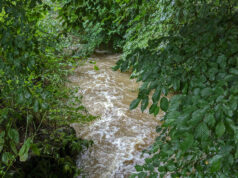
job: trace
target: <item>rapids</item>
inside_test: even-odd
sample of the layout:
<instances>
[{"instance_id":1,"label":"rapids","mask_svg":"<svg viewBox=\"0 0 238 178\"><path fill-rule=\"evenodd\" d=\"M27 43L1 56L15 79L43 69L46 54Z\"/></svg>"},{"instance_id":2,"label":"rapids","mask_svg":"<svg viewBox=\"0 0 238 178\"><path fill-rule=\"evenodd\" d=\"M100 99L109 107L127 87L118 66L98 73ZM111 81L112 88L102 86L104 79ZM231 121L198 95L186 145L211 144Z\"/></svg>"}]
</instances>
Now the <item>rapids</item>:
<instances>
[{"instance_id":1,"label":"rapids","mask_svg":"<svg viewBox=\"0 0 238 178\"><path fill-rule=\"evenodd\" d=\"M137 97L139 84L134 80L130 80L130 73L122 73L119 71L113 71L112 69L119 57L119 55L96 55L88 60L95 61L99 69L100 70L95 70L94 65L89 62L77 68L75 74L69 78L73 86L79 86L80 88L78 94L83 96L82 102L87 109L91 114L100 116L100 118L85 126L77 124L73 124L78 136L85 139L93 140L94 145L78 158L78 166L84 169L85 173L84 172L85 177L96 178L113 178L111 177L122 178L127 177L135 171L134 165L141 164L147 155L141 156L141 151L153 143L156 136L155 128L159 123L159 117L161 117L163 113L161 113L156 117L149 115L147 109L143 114L139 107L131 112L129 109L130 102Z\"/></svg>"}]
</instances>

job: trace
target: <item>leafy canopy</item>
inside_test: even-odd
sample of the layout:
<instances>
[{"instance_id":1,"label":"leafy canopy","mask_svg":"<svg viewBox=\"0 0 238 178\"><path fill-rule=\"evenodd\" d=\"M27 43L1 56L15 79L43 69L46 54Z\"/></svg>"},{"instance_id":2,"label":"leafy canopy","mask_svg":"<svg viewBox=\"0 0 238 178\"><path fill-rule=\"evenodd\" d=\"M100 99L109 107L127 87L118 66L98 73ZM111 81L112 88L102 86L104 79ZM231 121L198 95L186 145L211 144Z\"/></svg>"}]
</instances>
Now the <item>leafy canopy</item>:
<instances>
[{"instance_id":1,"label":"leafy canopy","mask_svg":"<svg viewBox=\"0 0 238 178\"><path fill-rule=\"evenodd\" d=\"M56 170L52 176L73 175L77 172L76 164L74 160L75 156L69 154L76 154L83 150L83 146L90 146L89 142L77 139L76 134L68 128L69 122L77 120L89 121L94 118L87 115L84 108L81 104L80 98L74 97L64 86L65 78L70 71L68 65L75 66L75 61L71 59L66 60L61 52L63 45L58 43L59 39L62 41L65 40L59 33L60 27L56 25L56 20L46 19L55 12L44 1L38 0L1 0L0 3L0 177L14 177L37 176L37 171L41 170L41 176L51 176L52 170ZM33 164L36 171L28 172ZM28 169L24 170L24 165L28 165ZM62 127L63 127L65 133L62 134ZM70 104L66 102L70 100ZM30 166L27 164L31 162Z\"/></svg>"},{"instance_id":2,"label":"leafy canopy","mask_svg":"<svg viewBox=\"0 0 238 178\"><path fill-rule=\"evenodd\" d=\"M238 97L238 17L238 5L236 0L191 0L187 1L177 0L135 0L131 1L123 0L112 1L108 0L100 1L82 1L68 0L62 9L60 16L67 27L79 31L86 36L86 43L91 45L91 52L103 42L108 43L111 39L115 45L118 41L117 36L121 38L119 47L123 49L122 57L114 68L115 70L119 69L123 72L128 70L132 71L131 77L143 82L137 98L131 104L129 108L133 109L141 103L142 112L149 106L149 95L152 94L152 105L148 107L151 114L157 115L160 108L167 113L162 119L164 123L157 130L160 134L149 151L152 157L145 160L145 164L136 166L139 177L157 177L160 171L160 178L169 173L174 177L237 177L238 139L238 115L237 111ZM168 93L174 93L174 97L167 99Z\"/></svg>"}]
</instances>

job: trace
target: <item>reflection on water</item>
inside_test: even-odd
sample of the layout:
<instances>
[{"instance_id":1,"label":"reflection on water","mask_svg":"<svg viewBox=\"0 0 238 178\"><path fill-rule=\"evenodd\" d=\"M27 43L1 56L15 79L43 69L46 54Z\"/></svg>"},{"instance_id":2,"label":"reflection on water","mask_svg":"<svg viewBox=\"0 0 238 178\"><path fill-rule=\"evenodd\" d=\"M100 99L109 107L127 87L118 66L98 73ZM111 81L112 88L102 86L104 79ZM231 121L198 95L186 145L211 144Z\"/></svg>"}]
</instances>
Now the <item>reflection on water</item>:
<instances>
[{"instance_id":1,"label":"reflection on water","mask_svg":"<svg viewBox=\"0 0 238 178\"><path fill-rule=\"evenodd\" d=\"M112 66L114 66L119 57L118 55L101 55L90 58L91 61L96 61L96 65L99 67L99 71L94 69L94 64L87 63L77 69L75 75L70 77L73 86L80 86L79 94L83 96L83 103L91 114L100 116L100 119L93 121L90 125L82 126L75 124L73 126L77 132L78 136L86 139L90 139L94 141L94 145L83 155L81 155L78 161L78 166L84 169L86 177L99 178L126 177L135 171L134 165L143 163L144 158L140 157L142 150L152 143L156 135L155 128L159 123L158 116L156 118L148 114L148 110L142 113L138 107L136 110L131 111L128 109L131 101L137 97L137 91L139 84L132 80L129 79L130 75L127 73L121 73L118 71L112 71Z\"/></svg>"}]
</instances>

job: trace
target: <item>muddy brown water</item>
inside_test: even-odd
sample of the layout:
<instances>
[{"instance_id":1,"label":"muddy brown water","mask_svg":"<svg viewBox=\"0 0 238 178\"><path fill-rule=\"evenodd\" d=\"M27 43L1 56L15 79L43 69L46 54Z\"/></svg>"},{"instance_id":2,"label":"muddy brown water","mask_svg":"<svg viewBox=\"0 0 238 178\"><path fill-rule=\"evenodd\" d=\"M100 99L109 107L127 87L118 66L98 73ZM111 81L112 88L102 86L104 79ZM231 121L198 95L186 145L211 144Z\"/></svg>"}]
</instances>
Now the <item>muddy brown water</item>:
<instances>
[{"instance_id":1,"label":"muddy brown water","mask_svg":"<svg viewBox=\"0 0 238 178\"><path fill-rule=\"evenodd\" d=\"M120 178L129 177L129 175L135 172L134 166L137 164L143 164L144 160L148 155L141 156L141 151L153 143L156 136L155 128L159 123L159 119L164 113L160 113L157 117L148 114L148 110L142 113L139 108L132 111L129 110L130 102L137 97L137 93L139 85L135 80L130 80L130 73L122 73L118 71L113 71L112 68L120 56L118 55L98 55L88 59L95 62L99 69L100 70L94 70L94 65L89 62L77 68L75 74L69 78L73 86L80 86L79 95L83 95L83 103L91 114L100 116L100 118L87 125L73 124L78 136L85 139L93 140L94 145L78 158L78 166L83 169L85 177L96 178L111 178L116 177Z\"/></svg>"}]
</instances>

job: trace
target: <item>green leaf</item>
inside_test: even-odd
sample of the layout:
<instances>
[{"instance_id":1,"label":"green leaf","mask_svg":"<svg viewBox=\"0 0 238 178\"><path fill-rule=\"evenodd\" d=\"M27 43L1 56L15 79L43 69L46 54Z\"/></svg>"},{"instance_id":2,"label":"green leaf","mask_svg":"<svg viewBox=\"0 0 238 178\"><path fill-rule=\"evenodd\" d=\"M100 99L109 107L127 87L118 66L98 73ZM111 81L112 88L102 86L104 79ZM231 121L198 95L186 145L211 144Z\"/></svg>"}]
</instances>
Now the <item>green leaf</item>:
<instances>
[{"instance_id":1,"label":"green leaf","mask_svg":"<svg viewBox=\"0 0 238 178\"><path fill-rule=\"evenodd\" d=\"M99 69L99 67L95 65L94 66L94 70L98 71Z\"/></svg>"},{"instance_id":2,"label":"green leaf","mask_svg":"<svg viewBox=\"0 0 238 178\"><path fill-rule=\"evenodd\" d=\"M210 133L209 129L206 124L206 123L203 122L199 124L195 130L195 137L199 138L204 139L206 140L210 135Z\"/></svg>"},{"instance_id":3,"label":"green leaf","mask_svg":"<svg viewBox=\"0 0 238 178\"><path fill-rule=\"evenodd\" d=\"M214 115L215 114L209 113L205 115L204 122L206 122L209 126L213 127L215 125L216 121Z\"/></svg>"},{"instance_id":4,"label":"green leaf","mask_svg":"<svg viewBox=\"0 0 238 178\"><path fill-rule=\"evenodd\" d=\"M159 172L163 172L166 171L166 170L165 166L160 166L158 169Z\"/></svg>"},{"instance_id":5,"label":"green leaf","mask_svg":"<svg viewBox=\"0 0 238 178\"><path fill-rule=\"evenodd\" d=\"M165 97L163 97L160 101L160 106L162 110L166 112L168 110L169 102L167 98Z\"/></svg>"},{"instance_id":6,"label":"green leaf","mask_svg":"<svg viewBox=\"0 0 238 178\"><path fill-rule=\"evenodd\" d=\"M37 100L36 99L34 103L33 110L34 112L38 112L39 110L39 101Z\"/></svg>"},{"instance_id":7,"label":"green leaf","mask_svg":"<svg viewBox=\"0 0 238 178\"><path fill-rule=\"evenodd\" d=\"M5 131L2 131L0 134L0 154L2 152L5 141L4 139L5 133Z\"/></svg>"},{"instance_id":8,"label":"green leaf","mask_svg":"<svg viewBox=\"0 0 238 178\"><path fill-rule=\"evenodd\" d=\"M180 80L176 79L178 80L174 80L173 83L173 87L175 91L179 90L180 88Z\"/></svg>"},{"instance_id":9,"label":"green leaf","mask_svg":"<svg viewBox=\"0 0 238 178\"><path fill-rule=\"evenodd\" d=\"M40 156L40 150L37 146L36 144L33 144L32 143L31 148L32 151L35 155Z\"/></svg>"},{"instance_id":10,"label":"green leaf","mask_svg":"<svg viewBox=\"0 0 238 178\"><path fill-rule=\"evenodd\" d=\"M50 106L46 103L44 101L41 105L41 108L44 109L48 109L49 107Z\"/></svg>"},{"instance_id":11,"label":"green leaf","mask_svg":"<svg viewBox=\"0 0 238 178\"><path fill-rule=\"evenodd\" d=\"M16 144L14 142L10 142L10 146L13 152L17 155L17 151Z\"/></svg>"},{"instance_id":12,"label":"green leaf","mask_svg":"<svg viewBox=\"0 0 238 178\"><path fill-rule=\"evenodd\" d=\"M222 121L218 123L216 127L216 130L215 130L218 137L221 137L225 132L225 126L223 122Z\"/></svg>"},{"instance_id":13,"label":"green leaf","mask_svg":"<svg viewBox=\"0 0 238 178\"><path fill-rule=\"evenodd\" d=\"M26 88L25 93L25 98L28 99L31 97L31 94Z\"/></svg>"},{"instance_id":14,"label":"green leaf","mask_svg":"<svg viewBox=\"0 0 238 178\"><path fill-rule=\"evenodd\" d=\"M145 110L148 105L148 99L149 101L148 97L147 97L143 99L141 103L141 108L142 112Z\"/></svg>"},{"instance_id":15,"label":"green leaf","mask_svg":"<svg viewBox=\"0 0 238 178\"><path fill-rule=\"evenodd\" d=\"M204 97L206 97L210 96L212 91L211 88L204 88L201 92L201 96Z\"/></svg>"},{"instance_id":16,"label":"green leaf","mask_svg":"<svg viewBox=\"0 0 238 178\"><path fill-rule=\"evenodd\" d=\"M188 150L193 144L194 140L193 135L189 134L186 134L184 139L182 143L180 145L182 151L184 152Z\"/></svg>"},{"instance_id":17,"label":"green leaf","mask_svg":"<svg viewBox=\"0 0 238 178\"><path fill-rule=\"evenodd\" d=\"M24 103L24 97L22 92L18 94L17 102L20 104Z\"/></svg>"},{"instance_id":18,"label":"green leaf","mask_svg":"<svg viewBox=\"0 0 238 178\"><path fill-rule=\"evenodd\" d=\"M145 172L141 172L138 174L138 178L147 178L147 174Z\"/></svg>"},{"instance_id":19,"label":"green leaf","mask_svg":"<svg viewBox=\"0 0 238 178\"><path fill-rule=\"evenodd\" d=\"M159 112L159 107L157 106L154 111L154 116L156 116Z\"/></svg>"},{"instance_id":20,"label":"green leaf","mask_svg":"<svg viewBox=\"0 0 238 178\"><path fill-rule=\"evenodd\" d=\"M136 171L140 172L143 171L143 166L137 165L135 167Z\"/></svg>"},{"instance_id":21,"label":"green leaf","mask_svg":"<svg viewBox=\"0 0 238 178\"><path fill-rule=\"evenodd\" d=\"M17 130L15 129L9 129L8 132L8 137L16 143L19 143L19 134Z\"/></svg>"},{"instance_id":22,"label":"green leaf","mask_svg":"<svg viewBox=\"0 0 238 178\"><path fill-rule=\"evenodd\" d=\"M162 86L162 92L166 97L168 93L168 88L164 86L163 88Z\"/></svg>"},{"instance_id":23,"label":"green leaf","mask_svg":"<svg viewBox=\"0 0 238 178\"><path fill-rule=\"evenodd\" d=\"M131 110L135 109L138 105L140 103L141 99L137 98L138 99L133 100L130 105L130 110Z\"/></svg>"},{"instance_id":24,"label":"green leaf","mask_svg":"<svg viewBox=\"0 0 238 178\"><path fill-rule=\"evenodd\" d=\"M176 170L176 167L174 163L169 163L167 166L168 171L170 171L171 172Z\"/></svg>"},{"instance_id":25,"label":"green leaf","mask_svg":"<svg viewBox=\"0 0 238 178\"><path fill-rule=\"evenodd\" d=\"M210 159L209 163L211 166L211 172L215 172L219 170L221 167L222 156L220 155L216 155Z\"/></svg>"},{"instance_id":26,"label":"green leaf","mask_svg":"<svg viewBox=\"0 0 238 178\"><path fill-rule=\"evenodd\" d=\"M160 98L161 91L159 86L158 88L157 86L157 88L154 93L152 97L152 99L153 103L157 103Z\"/></svg>"},{"instance_id":27,"label":"green leaf","mask_svg":"<svg viewBox=\"0 0 238 178\"><path fill-rule=\"evenodd\" d=\"M5 165L9 165L14 159L14 155L12 153L8 152L4 152L2 155L2 161Z\"/></svg>"},{"instance_id":28,"label":"green leaf","mask_svg":"<svg viewBox=\"0 0 238 178\"><path fill-rule=\"evenodd\" d=\"M20 161L23 162L27 160L28 158L28 153L30 148L33 141L31 138L28 138L24 143L19 152Z\"/></svg>"},{"instance_id":29,"label":"green leaf","mask_svg":"<svg viewBox=\"0 0 238 178\"><path fill-rule=\"evenodd\" d=\"M232 74L237 75L238 75L238 69L236 68L231 68L229 72Z\"/></svg>"},{"instance_id":30,"label":"green leaf","mask_svg":"<svg viewBox=\"0 0 238 178\"><path fill-rule=\"evenodd\" d=\"M157 103L156 105L155 103L151 105L149 111L150 114L154 113L154 112L157 107Z\"/></svg>"},{"instance_id":31,"label":"green leaf","mask_svg":"<svg viewBox=\"0 0 238 178\"><path fill-rule=\"evenodd\" d=\"M201 110L198 110L192 113L192 117L188 122L189 127L190 125L193 126L197 125L203 118L203 112L202 114Z\"/></svg>"}]
</instances>

